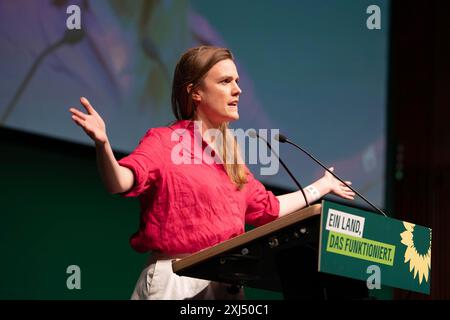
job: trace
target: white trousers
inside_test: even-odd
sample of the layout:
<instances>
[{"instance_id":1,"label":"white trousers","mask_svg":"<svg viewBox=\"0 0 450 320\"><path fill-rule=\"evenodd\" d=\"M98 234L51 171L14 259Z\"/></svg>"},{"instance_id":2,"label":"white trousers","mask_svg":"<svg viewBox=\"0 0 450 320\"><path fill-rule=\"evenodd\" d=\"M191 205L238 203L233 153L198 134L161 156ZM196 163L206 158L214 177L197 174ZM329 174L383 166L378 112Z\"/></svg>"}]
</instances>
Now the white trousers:
<instances>
[{"instance_id":1,"label":"white trousers","mask_svg":"<svg viewBox=\"0 0 450 320\"><path fill-rule=\"evenodd\" d=\"M176 275L172 269L172 262L173 258L151 256L147 266L142 272L138 280L131 298L133 300L182 300L186 299L205 300L240 300L244 299L244 293L241 287L238 292L231 290L231 285L207 280Z\"/></svg>"}]
</instances>

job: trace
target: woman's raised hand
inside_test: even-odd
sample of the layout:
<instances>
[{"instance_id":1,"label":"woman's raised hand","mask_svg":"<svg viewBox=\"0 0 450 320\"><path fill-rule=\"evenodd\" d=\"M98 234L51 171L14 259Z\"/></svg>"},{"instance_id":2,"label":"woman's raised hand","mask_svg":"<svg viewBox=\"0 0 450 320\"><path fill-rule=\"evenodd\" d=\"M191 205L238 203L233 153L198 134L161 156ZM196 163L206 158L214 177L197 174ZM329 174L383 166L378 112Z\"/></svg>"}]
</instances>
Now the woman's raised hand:
<instances>
[{"instance_id":1,"label":"woman's raised hand","mask_svg":"<svg viewBox=\"0 0 450 320\"><path fill-rule=\"evenodd\" d=\"M81 103L88 113L86 114L74 108L70 108L69 110L72 114L72 118L75 123L80 126L93 141L97 144L102 144L106 143L108 139L106 133L106 127L104 122L100 115L94 109L86 98L82 97L80 99Z\"/></svg>"},{"instance_id":2,"label":"woman's raised hand","mask_svg":"<svg viewBox=\"0 0 450 320\"><path fill-rule=\"evenodd\" d=\"M344 184L333 176L333 175L326 171L322 179L326 180L326 184L329 188L330 192L335 194L341 197L346 199L353 200L355 195L355 193L349 188ZM348 185L352 185L351 181L345 181ZM333 166L332 167L328 169L333 172L334 170Z\"/></svg>"}]
</instances>

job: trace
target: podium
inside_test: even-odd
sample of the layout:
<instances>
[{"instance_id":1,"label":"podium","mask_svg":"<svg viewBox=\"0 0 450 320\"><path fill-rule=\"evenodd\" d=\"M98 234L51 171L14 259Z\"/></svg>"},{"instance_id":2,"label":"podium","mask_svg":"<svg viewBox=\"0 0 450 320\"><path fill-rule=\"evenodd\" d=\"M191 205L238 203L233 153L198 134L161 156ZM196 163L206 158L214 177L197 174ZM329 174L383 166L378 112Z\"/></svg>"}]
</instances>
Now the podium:
<instances>
[{"instance_id":1,"label":"podium","mask_svg":"<svg viewBox=\"0 0 450 320\"><path fill-rule=\"evenodd\" d=\"M379 279L384 285L428 293L429 289L431 263L427 274L418 279L404 257L410 248L405 244L412 224L381 216L374 213L324 200L321 204L316 204L277 219L267 224L251 230L243 234L178 260L172 260L173 271L179 275L268 290L282 292L284 299L369 299L368 278L373 275L376 285L377 275L368 272L376 267L380 273ZM431 229L419 226L415 226L424 234L429 233L429 257L431 262Z\"/></svg>"}]
</instances>

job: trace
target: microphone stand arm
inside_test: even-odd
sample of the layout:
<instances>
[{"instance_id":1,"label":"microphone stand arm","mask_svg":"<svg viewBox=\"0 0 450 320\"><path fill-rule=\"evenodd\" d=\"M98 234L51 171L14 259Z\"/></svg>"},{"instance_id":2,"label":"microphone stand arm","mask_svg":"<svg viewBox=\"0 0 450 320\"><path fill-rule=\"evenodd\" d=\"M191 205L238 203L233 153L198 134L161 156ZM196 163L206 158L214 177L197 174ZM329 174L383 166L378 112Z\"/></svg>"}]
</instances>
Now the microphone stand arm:
<instances>
[{"instance_id":1,"label":"microphone stand arm","mask_svg":"<svg viewBox=\"0 0 450 320\"><path fill-rule=\"evenodd\" d=\"M293 175L286 165L284 163L276 152L272 149L270 144L266 140L261 137L260 138L265 141L270 151L274 153L280 162L280 163L287 172L292 179L300 190L304 198L306 205L306 207L309 207L310 205L308 201L302 186L301 185Z\"/></svg>"},{"instance_id":2,"label":"microphone stand arm","mask_svg":"<svg viewBox=\"0 0 450 320\"><path fill-rule=\"evenodd\" d=\"M368 204L379 213L387 217L386 213L377 207L373 204L357 191L354 189L326 167L317 159L314 156L304 149L286 138L285 142L290 144L299 149L306 154L311 158L323 168L337 179L354 192Z\"/></svg>"}]
</instances>

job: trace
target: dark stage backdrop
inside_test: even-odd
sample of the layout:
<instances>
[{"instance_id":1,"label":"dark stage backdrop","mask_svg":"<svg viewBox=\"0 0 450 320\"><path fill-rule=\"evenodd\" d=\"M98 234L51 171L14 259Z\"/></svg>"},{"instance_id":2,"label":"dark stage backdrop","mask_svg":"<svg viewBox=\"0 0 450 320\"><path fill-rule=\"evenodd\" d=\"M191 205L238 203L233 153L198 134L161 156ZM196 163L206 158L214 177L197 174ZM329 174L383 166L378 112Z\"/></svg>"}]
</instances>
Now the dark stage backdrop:
<instances>
[{"instance_id":1,"label":"dark stage backdrop","mask_svg":"<svg viewBox=\"0 0 450 320\"><path fill-rule=\"evenodd\" d=\"M450 111L450 63L448 58L450 54L450 27L448 20L450 5L449 1L433 1L429 2L415 1L408 2L394 1L392 8L392 22L389 118L389 157L387 199L388 207L401 219L432 227L431 295L424 295L396 289L394 297L400 299L450 299L450 200L450 131L449 127Z\"/></svg>"}]
</instances>

